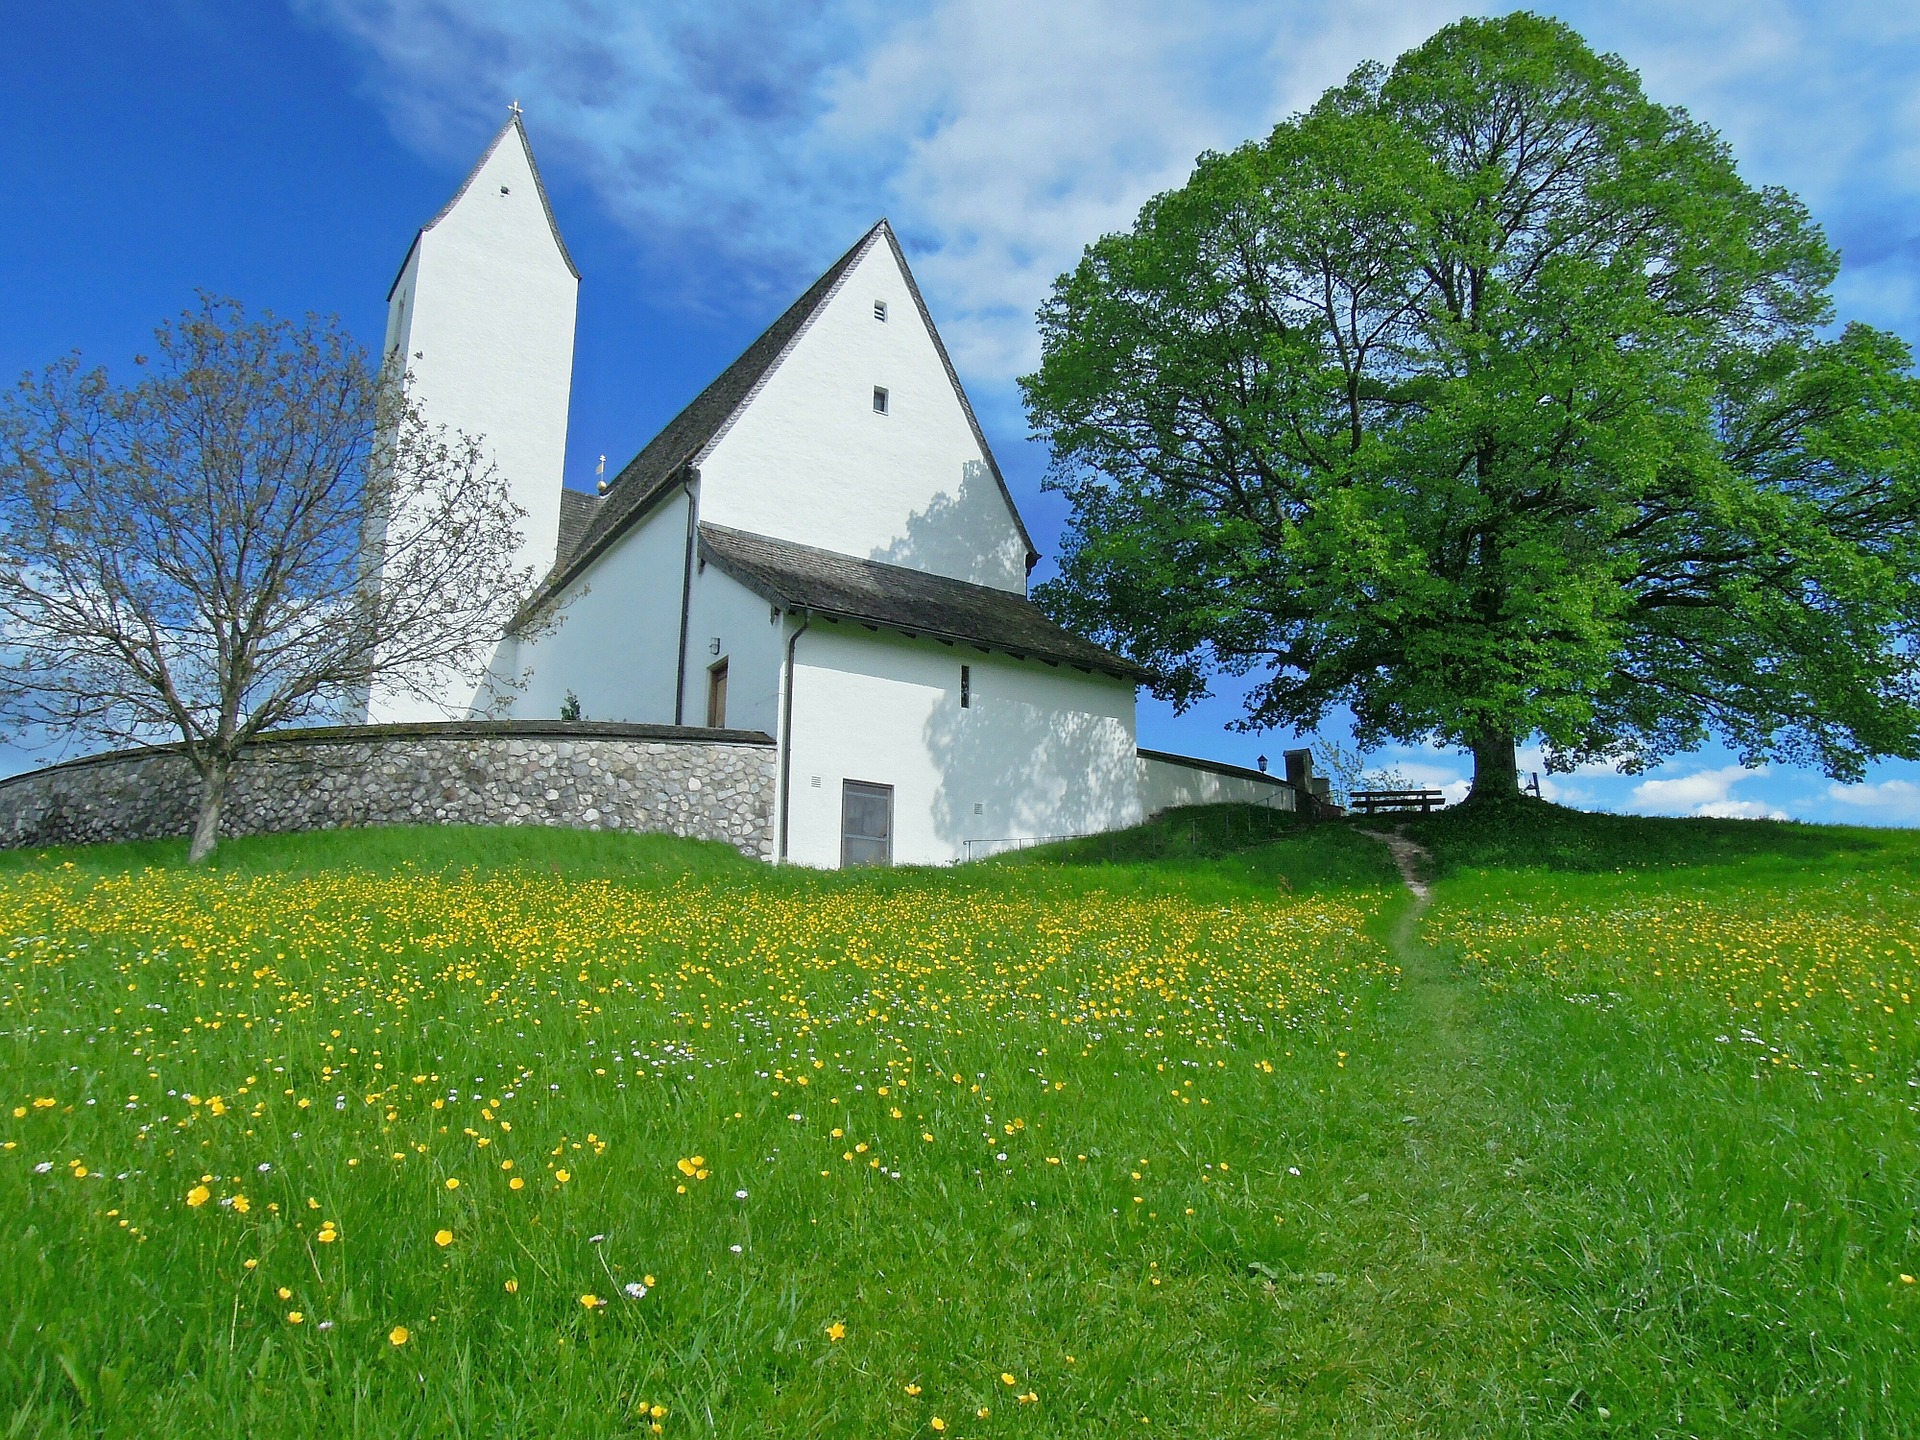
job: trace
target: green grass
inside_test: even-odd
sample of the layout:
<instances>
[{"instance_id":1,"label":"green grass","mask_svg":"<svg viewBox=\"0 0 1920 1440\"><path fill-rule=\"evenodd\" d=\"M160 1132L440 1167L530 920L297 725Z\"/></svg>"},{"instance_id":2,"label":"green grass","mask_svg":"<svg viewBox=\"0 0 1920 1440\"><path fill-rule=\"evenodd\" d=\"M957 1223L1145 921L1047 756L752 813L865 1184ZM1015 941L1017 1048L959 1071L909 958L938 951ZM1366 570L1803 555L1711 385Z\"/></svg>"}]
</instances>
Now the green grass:
<instances>
[{"instance_id":1,"label":"green grass","mask_svg":"<svg viewBox=\"0 0 1920 1440\"><path fill-rule=\"evenodd\" d=\"M238 841L200 872L172 845L19 855L0 860L0 1207L0 1430L17 1435L837 1435L1068 1435L1920 1435L1920 1207L1917 836L1730 822L1640 822L1524 805L1491 820L1467 810L1408 822L1442 878L1417 925L1376 840L1255 810L1204 811L957 870L834 875L768 870L715 847L557 832L375 831Z\"/></svg>"},{"instance_id":2,"label":"green grass","mask_svg":"<svg viewBox=\"0 0 1920 1440\"><path fill-rule=\"evenodd\" d=\"M1667 818L1588 813L1522 797L1503 804L1456 807L1430 815L1347 822L1376 829L1392 825L1430 850L1442 876L1464 869L1543 870L1570 872L1657 869L1709 870L1735 861L1762 860L1786 865L1834 860L1873 864L1891 856L1920 856L1911 833L1793 823L1701 818Z\"/></svg>"}]
</instances>

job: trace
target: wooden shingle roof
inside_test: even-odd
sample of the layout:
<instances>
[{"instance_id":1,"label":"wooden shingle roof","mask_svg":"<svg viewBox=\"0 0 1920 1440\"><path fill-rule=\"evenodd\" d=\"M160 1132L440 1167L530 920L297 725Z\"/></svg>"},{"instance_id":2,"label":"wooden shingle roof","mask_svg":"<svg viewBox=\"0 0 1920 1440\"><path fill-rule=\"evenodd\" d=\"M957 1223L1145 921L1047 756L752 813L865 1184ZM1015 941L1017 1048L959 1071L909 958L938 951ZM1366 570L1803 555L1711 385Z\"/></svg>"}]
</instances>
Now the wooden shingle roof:
<instances>
[{"instance_id":1,"label":"wooden shingle roof","mask_svg":"<svg viewBox=\"0 0 1920 1440\"><path fill-rule=\"evenodd\" d=\"M563 487L561 494L555 565L563 567L593 522L601 500L594 494Z\"/></svg>"},{"instance_id":2,"label":"wooden shingle roof","mask_svg":"<svg viewBox=\"0 0 1920 1440\"><path fill-rule=\"evenodd\" d=\"M1057 625L1021 594L710 524L700 524L699 556L779 608L936 639L1107 674L1137 683L1150 683L1153 674L1127 659Z\"/></svg>"}]
</instances>

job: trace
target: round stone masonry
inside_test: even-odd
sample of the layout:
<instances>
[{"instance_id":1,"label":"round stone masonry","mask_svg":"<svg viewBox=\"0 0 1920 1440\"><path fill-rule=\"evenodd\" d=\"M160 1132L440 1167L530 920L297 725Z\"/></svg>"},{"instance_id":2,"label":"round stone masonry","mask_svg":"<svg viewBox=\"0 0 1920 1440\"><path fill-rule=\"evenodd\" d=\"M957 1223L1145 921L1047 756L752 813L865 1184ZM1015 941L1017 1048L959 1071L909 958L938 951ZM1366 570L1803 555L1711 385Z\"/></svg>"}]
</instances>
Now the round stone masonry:
<instances>
[{"instance_id":1,"label":"round stone masonry","mask_svg":"<svg viewBox=\"0 0 1920 1440\"><path fill-rule=\"evenodd\" d=\"M390 824L542 825L673 835L726 842L753 858L773 858L776 761L773 739L762 732L592 722L474 721L282 731L264 736L244 750L229 781L221 828L223 836ZM197 810L200 782L178 745L91 756L0 781L0 848L80 844L174 837L190 833Z\"/></svg>"}]
</instances>

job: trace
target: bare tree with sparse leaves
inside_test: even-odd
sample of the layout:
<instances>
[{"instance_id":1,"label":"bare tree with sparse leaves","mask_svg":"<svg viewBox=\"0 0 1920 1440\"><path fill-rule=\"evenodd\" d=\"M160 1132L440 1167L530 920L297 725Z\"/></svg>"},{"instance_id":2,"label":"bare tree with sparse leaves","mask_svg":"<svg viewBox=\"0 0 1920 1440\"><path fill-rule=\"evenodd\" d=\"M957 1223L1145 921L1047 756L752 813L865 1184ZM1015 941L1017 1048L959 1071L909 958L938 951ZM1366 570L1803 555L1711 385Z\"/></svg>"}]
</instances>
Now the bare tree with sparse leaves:
<instances>
[{"instance_id":1,"label":"bare tree with sparse leaves","mask_svg":"<svg viewBox=\"0 0 1920 1440\"><path fill-rule=\"evenodd\" d=\"M241 750L262 731L348 717L370 690L431 697L454 675L480 681L493 648L533 586L533 572L513 565L524 514L474 438L428 426L400 377L380 372L335 320L250 319L237 302L203 296L199 307L160 327L137 382L123 388L68 356L0 402L0 716L25 731L125 744L176 740L202 783L190 858L198 863L214 851L230 773Z\"/></svg>"}]
</instances>

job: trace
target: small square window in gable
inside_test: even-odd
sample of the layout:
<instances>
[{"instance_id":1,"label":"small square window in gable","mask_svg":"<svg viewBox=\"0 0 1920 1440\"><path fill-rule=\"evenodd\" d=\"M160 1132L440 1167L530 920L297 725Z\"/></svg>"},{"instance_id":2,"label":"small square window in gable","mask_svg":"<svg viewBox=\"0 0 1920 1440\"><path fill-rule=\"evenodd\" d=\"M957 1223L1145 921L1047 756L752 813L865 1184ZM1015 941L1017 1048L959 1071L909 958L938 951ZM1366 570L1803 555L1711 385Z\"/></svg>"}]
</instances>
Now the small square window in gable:
<instances>
[{"instance_id":1,"label":"small square window in gable","mask_svg":"<svg viewBox=\"0 0 1920 1440\"><path fill-rule=\"evenodd\" d=\"M873 316L876 321L884 323L888 318L888 310L887 301L877 298L873 303Z\"/></svg>"},{"instance_id":2,"label":"small square window in gable","mask_svg":"<svg viewBox=\"0 0 1920 1440\"><path fill-rule=\"evenodd\" d=\"M872 406L874 413L884 415L889 413L889 392L885 387L874 386L872 394Z\"/></svg>"}]
</instances>

